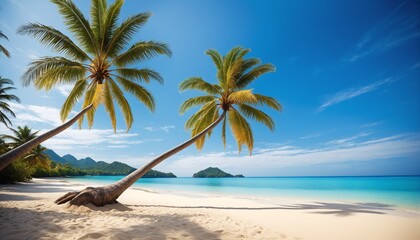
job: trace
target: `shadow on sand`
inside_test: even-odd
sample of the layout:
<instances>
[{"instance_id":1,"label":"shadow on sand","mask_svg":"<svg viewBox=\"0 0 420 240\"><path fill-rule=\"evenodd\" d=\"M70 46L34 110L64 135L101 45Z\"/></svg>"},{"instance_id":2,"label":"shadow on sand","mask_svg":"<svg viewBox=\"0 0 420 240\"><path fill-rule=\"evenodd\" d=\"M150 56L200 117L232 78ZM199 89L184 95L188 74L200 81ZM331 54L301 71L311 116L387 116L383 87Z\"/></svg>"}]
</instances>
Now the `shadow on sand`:
<instances>
[{"instance_id":1,"label":"shadow on sand","mask_svg":"<svg viewBox=\"0 0 420 240\"><path fill-rule=\"evenodd\" d=\"M170 208L203 209L235 210L317 210L310 213L325 214L330 214L340 216L350 216L357 213L376 214L386 214L387 211L394 210L393 205L384 204L380 203L355 203L351 204L345 203L318 202L317 202L313 202L315 203L309 204L278 205L278 207L228 207L206 206L180 206L158 205L134 205L140 207L157 207Z\"/></svg>"},{"instance_id":2,"label":"shadow on sand","mask_svg":"<svg viewBox=\"0 0 420 240\"><path fill-rule=\"evenodd\" d=\"M107 209L91 206L90 209L95 210L95 213L85 214L81 214L74 212L62 212L47 210L37 211L29 209L24 209L8 207L0 207L0 235L2 240L15 239L54 239L58 238L71 239L94 239L104 237L111 239L151 239L155 240L178 239L210 239L208 240L220 239L220 233L213 232L190 220L191 216L179 214L162 214L156 215L144 214L134 211L127 207L121 204L116 204ZM122 221L114 222L106 220L108 215L122 219ZM100 225L92 225L95 221ZM117 210L113 212L106 212L111 210ZM93 219L97 217L104 220ZM177 239L173 236L179 236Z\"/></svg>"}]
</instances>

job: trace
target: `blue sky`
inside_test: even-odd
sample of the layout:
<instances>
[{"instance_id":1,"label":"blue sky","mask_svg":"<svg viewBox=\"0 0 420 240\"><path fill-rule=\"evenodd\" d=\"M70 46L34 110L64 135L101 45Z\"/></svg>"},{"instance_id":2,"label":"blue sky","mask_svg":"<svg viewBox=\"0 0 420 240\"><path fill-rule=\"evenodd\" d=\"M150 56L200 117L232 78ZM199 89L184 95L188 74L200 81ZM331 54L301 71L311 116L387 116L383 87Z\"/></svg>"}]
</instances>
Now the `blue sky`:
<instances>
[{"instance_id":1,"label":"blue sky","mask_svg":"<svg viewBox=\"0 0 420 240\"><path fill-rule=\"evenodd\" d=\"M132 129L127 133L120 115L117 134L113 133L109 119L101 107L97 113L95 123L91 130L74 127L44 143L61 155L69 153L79 158L90 156L95 159L109 162L120 161L138 167L165 151L185 140L191 135L182 127L193 110L180 117L178 110L183 101L199 93L193 92L178 93L178 83L191 76L200 76L209 81L215 81L215 67L204 51L213 48L224 54L233 47L238 45L252 49L248 56L260 58L264 63L273 63L278 71L261 77L252 87L255 92L275 97L285 107L281 113L265 109L275 119L276 129L274 133L254 122L255 150L250 157L245 151L239 155L234 140L229 136L226 152L220 139L220 128L216 130L201 152L191 147L164 162L155 169L172 172L179 176L188 176L208 166L217 166L228 172L250 176L355 175L420 174L420 41L420 2L412 1L257 1L231 0L227 1L163 0L127 0L121 13L122 19L139 12L150 11L153 15L134 40L155 40L168 43L173 53L173 57L157 57L138 66L149 67L161 73L165 79L165 84L150 83L146 87L153 92L157 103L157 110L152 114L129 95L135 118ZM14 126L26 124L43 132L60 124L59 109L69 91L69 86L61 86L48 92L35 90L32 86L24 88L20 85L19 80L27 64L38 57L57 55L28 36L15 35L17 27L29 22L38 22L49 25L69 34L55 6L48 1L4 0L0 3L0 29L9 37L9 41L1 40L1 44L11 52L12 58L0 57L0 74L15 81L17 89L14 93L21 98L22 104L12 104L18 118L14 120ZM89 17L89 1L80 0L75 3ZM74 112L80 111L80 104L75 107ZM0 131L8 132L2 125Z\"/></svg>"}]
</instances>

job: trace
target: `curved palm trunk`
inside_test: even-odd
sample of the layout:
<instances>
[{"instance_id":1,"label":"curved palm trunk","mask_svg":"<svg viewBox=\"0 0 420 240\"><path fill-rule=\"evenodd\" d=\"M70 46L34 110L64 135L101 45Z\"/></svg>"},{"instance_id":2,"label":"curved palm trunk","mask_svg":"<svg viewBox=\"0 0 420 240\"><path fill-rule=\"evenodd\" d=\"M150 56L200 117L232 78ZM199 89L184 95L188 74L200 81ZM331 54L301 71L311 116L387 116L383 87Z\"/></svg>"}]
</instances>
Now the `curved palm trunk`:
<instances>
[{"instance_id":1,"label":"curved palm trunk","mask_svg":"<svg viewBox=\"0 0 420 240\"><path fill-rule=\"evenodd\" d=\"M8 165L14 161L22 157L38 145L54 136L68 128L72 125L84 114L94 106L92 104L81 110L76 116L75 116L68 121L58 127L51 130L13 149L0 156L0 171Z\"/></svg>"},{"instance_id":2,"label":"curved palm trunk","mask_svg":"<svg viewBox=\"0 0 420 240\"><path fill-rule=\"evenodd\" d=\"M184 149L191 145L200 138L204 136L221 122L226 115L226 111L223 111L222 115L214 122L201 132L185 142L162 154L141 168L136 170L124 178L113 184L102 187L95 188L89 187L79 192L69 192L55 201L55 203L60 204L68 202L72 205L84 205L91 203L97 206L103 206L107 204L117 203L116 199L127 189L155 166L164 160Z\"/></svg>"}]
</instances>

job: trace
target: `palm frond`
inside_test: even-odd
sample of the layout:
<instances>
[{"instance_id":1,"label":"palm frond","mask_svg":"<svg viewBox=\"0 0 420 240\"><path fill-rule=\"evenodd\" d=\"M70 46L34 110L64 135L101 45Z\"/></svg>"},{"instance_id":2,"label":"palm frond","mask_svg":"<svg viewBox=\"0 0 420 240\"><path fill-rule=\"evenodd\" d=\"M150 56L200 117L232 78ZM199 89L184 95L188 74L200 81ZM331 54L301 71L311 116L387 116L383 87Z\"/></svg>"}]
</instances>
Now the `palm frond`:
<instances>
[{"instance_id":1,"label":"palm frond","mask_svg":"<svg viewBox=\"0 0 420 240\"><path fill-rule=\"evenodd\" d=\"M228 96L228 101L235 103L257 103L257 99L253 93L252 94L252 90L241 90L233 92Z\"/></svg>"},{"instance_id":2,"label":"palm frond","mask_svg":"<svg viewBox=\"0 0 420 240\"><path fill-rule=\"evenodd\" d=\"M132 80L136 80L136 81L149 83L151 79L158 81L161 84L163 84L163 78L159 73L148 68L139 69L131 68L119 68L114 70L123 77Z\"/></svg>"},{"instance_id":3,"label":"palm frond","mask_svg":"<svg viewBox=\"0 0 420 240\"><path fill-rule=\"evenodd\" d=\"M215 97L211 95L208 95L204 96L194 97L187 100L181 105L180 110L179 109L180 114L184 114L186 111L192 107L204 104L214 100L215 98Z\"/></svg>"},{"instance_id":4,"label":"palm frond","mask_svg":"<svg viewBox=\"0 0 420 240\"><path fill-rule=\"evenodd\" d=\"M261 60L257 58L251 58L247 59L244 59L241 66L240 74L241 76L243 75L249 70L255 66L259 64L261 64ZM237 79L238 80L240 77L237 78Z\"/></svg>"},{"instance_id":5,"label":"palm frond","mask_svg":"<svg viewBox=\"0 0 420 240\"><path fill-rule=\"evenodd\" d=\"M134 45L125 52L115 57L114 61L117 66L123 66L141 61L148 59L161 54L169 56L173 55L167 44L153 41L140 41Z\"/></svg>"},{"instance_id":6,"label":"palm frond","mask_svg":"<svg viewBox=\"0 0 420 240\"><path fill-rule=\"evenodd\" d=\"M5 84L14 85L14 82L12 80L5 78L4 78L0 76L0 86L5 85Z\"/></svg>"},{"instance_id":7,"label":"palm frond","mask_svg":"<svg viewBox=\"0 0 420 240\"><path fill-rule=\"evenodd\" d=\"M190 135L194 136L198 134L210 125L214 120L214 119L218 117L217 106L213 103L205 110L195 122ZM205 136L201 136L195 143L198 150L201 150L204 145L205 140ZM208 133L211 134L211 132Z\"/></svg>"},{"instance_id":8,"label":"palm frond","mask_svg":"<svg viewBox=\"0 0 420 240\"><path fill-rule=\"evenodd\" d=\"M64 17L65 23L68 27L68 28L75 36L84 48L90 53L97 53L98 51L97 47L96 47L94 34L91 28L88 21L83 14L71 0L50 0L58 6L59 11Z\"/></svg>"},{"instance_id":9,"label":"palm frond","mask_svg":"<svg viewBox=\"0 0 420 240\"><path fill-rule=\"evenodd\" d=\"M247 87L250 83L262 75L266 73L273 72L276 70L273 64L263 64L261 65L256 67L251 70L245 74L239 79L237 80L236 85L239 89Z\"/></svg>"},{"instance_id":10,"label":"palm frond","mask_svg":"<svg viewBox=\"0 0 420 240\"><path fill-rule=\"evenodd\" d=\"M49 90L54 86L58 84L62 84L73 83L84 76L85 75L85 71L84 69L79 67L80 66L65 66L67 67L63 67L54 69L47 71L34 82L34 86L39 89L44 89L48 91Z\"/></svg>"},{"instance_id":11,"label":"palm frond","mask_svg":"<svg viewBox=\"0 0 420 240\"><path fill-rule=\"evenodd\" d=\"M222 133L221 137L223 145L224 145L224 149L226 150L226 118L227 120L226 116L223 120L222 127Z\"/></svg>"},{"instance_id":12,"label":"palm frond","mask_svg":"<svg viewBox=\"0 0 420 240\"><path fill-rule=\"evenodd\" d=\"M147 90L141 86L127 79L121 77L117 77L117 81L124 87L124 89L132 94L148 108L153 112L155 109L155 104L154 99L151 93Z\"/></svg>"},{"instance_id":13,"label":"palm frond","mask_svg":"<svg viewBox=\"0 0 420 240\"><path fill-rule=\"evenodd\" d=\"M127 127L127 131L131 128L133 120L133 116L132 113L131 108L123 93L116 83L110 78L106 80L109 81L109 85L110 85L113 97L116 99L122 113L124 117Z\"/></svg>"},{"instance_id":14,"label":"palm frond","mask_svg":"<svg viewBox=\"0 0 420 240\"><path fill-rule=\"evenodd\" d=\"M247 54L250 50L248 49L244 49L240 47L235 47L227 53L227 54L223 59L223 71L225 75L223 80L223 88L226 92L229 89L233 89L236 85L236 80L234 77L238 74L236 73L240 72L242 61L242 57Z\"/></svg>"},{"instance_id":15,"label":"palm frond","mask_svg":"<svg viewBox=\"0 0 420 240\"><path fill-rule=\"evenodd\" d=\"M5 48L1 45L0 46L0 52L2 52L6 57L10 58L10 52Z\"/></svg>"},{"instance_id":16,"label":"palm frond","mask_svg":"<svg viewBox=\"0 0 420 240\"><path fill-rule=\"evenodd\" d=\"M57 52L62 53L74 59L81 61L85 61L91 58L81 49L69 38L65 35L59 31L49 26L44 25L37 23L29 23L18 28L17 33L19 34L28 35L38 39L41 43L46 45L50 47Z\"/></svg>"},{"instance_id":17,"label":"palm frond","mask_svg":"<svg viewBox=\"0 0 420 240\"><path fill-rule=\"evenodd\" d=\"M278 111L281 111L282 109L282 105L276 100L274 98L259 94L254 94L258 102L258 104L263 105L267 105L267 106L272 108Z\"/></svg>"},{"instance_id":18,"label":"palm frond","mask_svg":"<svg viewBox=\"0 0 420 240\"><path fill-rule=\"evenodd\" d=\"M179 87L180 91L184 91L188 89L197 90L203 91L209 94L217 94L221 93L221 89L222 90L219 86L211 84L207 82L200 77L190 77L182 82Z\"/></svg>"},{"instance_id":19,"label":"palm frond","mask_svg":"<svg viewBox=\"0 0 420 240\"><path fill-rule=\"evenodd\" d=\"M151 15L150 13L140 13L128 18L117 28L115 30L112 37L106 47L106 55L113 57L117 55L121 51L125 45L127 45L137 31L141 26L145 24Z\"/></svg>"},{"instance_id":20,"label":"palm frond","mask_svg":"<svg viewBox=\"0 0 420 240\"><path fill-rule=\"evenodd\" d=\"M92 110L87 112L86 114L88 122L88 127L90 128L93 126L95 114L96 110L98 107L103 101L104 89L105 85L103 84L96 84L95 91L94 89L93 95L91 99L91 103L93 106L93 112Z\"/></svg>"},{"instance_id":21,"label":"palm frond","mask_svg":"<svg viewBox=\"0 0 420 240\"><path fill-rule=\"evenodd\" d=\"M12 110L11 109L9 105L5 102L0 101L0 112L8 113L9 114L13 116L13 117L17 117L16 116Z\"/></svg>"},{"instance_id":22,"label":"palm frond","mask_svg":"<svg viewBox=\"0 0 420 240\"><path fill-rule=\"evenodd\" d=\"M86 79L80 79L82 80L77 81L75 85L72 89L65 101L60 111L60 116L62 121L64 122L73 108L74 104L78 102L80 98L83 94L85 90L88 85Z\"/></svg>"},{"instance_id":23,"label":"palm frond","mask_svg":"<svg viewBox=\"0 0 420 240\"><path fill-rule=\"evenodd\" d=\"M275 126L274 122L271 117L266 114L263 112L246 104L239 104L239 108L242 113L247 117L251 118L265 125L272 131L274 131Z\"/></svg>"},{"instance_id":24,"label":"palm frond","mask_svg":"<svg viewBox=\"0 0 420 240\"><path fill-rule=\"evenodd\" d=\"M195 113L186 121L185 126L186 129L193 129L200 118L206 114L211 108L216 107L216 100L214 100L205 104Z\"/></svg>"},{"instance_id":25,"label":"palm frond","mask_svg":"<svg viewBox=\"0 0 420 240\"><path fill-rule=\"evenodd\" d=\"M38 80L41 78L47 73L51 71L52 77L54 76L65 77L66 79L71 78L81 79L85 74L86 71L81 63L75 62L65 58L61 57L45 57L34 61L30 64L28 68L22 76L21 78L23 86L27 86L33 82L38 82L36 81L44 82L44 80L50 80L45 82L46 85L51 84L55 84L62 81L61 79L46 79ZM39 87L43 87L42 85ZM66 75L69 74L70 76Z\"/></svg>"},{"instance_id":26,"label":"palm frond","mask_svg":"<svg viewBox=\"0 0 420 240\"><path fill-rule=\"evenodd\" d=\"M98 84L96 81L92 81L87 87L86 93L85 94L84 101L82 105L82 109L86 108L87 107L91 104L92 104L92 100L94 96L96 88ZM96 109L94 105L86 114L81 116L78 121L79 128L81 128L85 115L86 115L90 112L92 112L91 114L93 115L96 111Z\"/></svg>"},{"instance_id":27,"label":"palm frond","mask_svg":"<svg viewBox=\"0 0 420 240\"><path fill-rule=\"evenodd\" d=\"M7 127L12 126L12 122L10 120L4 113L0 111L0 122L1 122Z\"/></svg>"},{"instance_id":28,"label":"palm frond","mask_svg":"<svg viewBox=\"0 0 420 240\"><path fill-rule=\"evenodd\" d=\"M223 73L223 58L217 51L213 49L210 49L205 52L205 53L211 57L214 63L215 64L218 71L222 71Z\"/></svg>"},{"instance_id":29,"label":"palm frond","mask_svg":"<svg viewBox=\"0 0 420 240\"><path fill-rule=\"evenodd\" d=\"M10 58L10 52L5 48L1 45L0 46L0 52L4 54L6 57ZM4 39L8 40L7 36L5 35L0 31L0 38L4 38Z\"/></svg>"},{"instance_id":30,"label":"palm frond","mask_svg":"<svg viewBox=\"0 0 420 240\"><path fill-rule=\"evenodd\" d=\"M4 39L8 40L8 37L4 34L2 34L4 33L0 31L0 38L4 38Z\"/></svg>"},{"instance_id":31,"label":"palm frond","mask_svg":"<svg viewBox=\"0 0 420 240\"><path fill-rule=\"evenodd\" d=\"M0 101L5 101L3 100L12 101L20 102L20 100L17 96L10 94L0 94ZM16 88L8 87L8 89L14 89ZM4 88L3 90L5 90Z\"/></svg>"},{"instance_id":32,"label":"palm frond","mask_svg":"<svg viewBox=\"0 0 420 240\"><path fill-rule=\"evenodd\" d=\"M110 118L112 126L114 130L114 134L116 131L116 120L115 109L113 101L113 99L110 87L108 81L105 81L104 101L105 108Z\"/></svg>"},{"instance_id":33,"label":"palm frond","mask_svg":"<svg viewBox=\"0 0 420 240\"><path fill-rule=\"evenodd\" d=\"M238 151L241 152L242 146L242 145L246 145L248 149L250 154L252 153L254 140L253 139L253 134L249 124L246 120L236 109L232 108L228 113L228 121L235 139L236 139L238 146Z\"/></svg>"},{"instance_id":34,"label":"palm frond","mask_svg":"<svg viewBox=\"0 0 420 240\"><path fill-rule=\"evenodd\" d=\"M115 0L109 7L107 10L104 18L105 18L103 26L101 29L102 42L100 46L100 49L105 52L108 45L116 28L118 19L120 14L121 8L124 2L124 0Z\"/></svg>"},{"instance_id":35,"label":"palm frond","mask_svg":"<svg viewBox=\"0 0 420 240\"><path fill-rule=\"evenodd\" d=\"M107 1L105 0L92 0L91 3L91 7L90 11L91 17L91 28L96 40L99 46L100 44L100 47L103 41L103 39L102 41L103 35L102 36L103 31L102 29L104 22L104 18L106 18L107 5Z\"/></svg>"}]
</instances>

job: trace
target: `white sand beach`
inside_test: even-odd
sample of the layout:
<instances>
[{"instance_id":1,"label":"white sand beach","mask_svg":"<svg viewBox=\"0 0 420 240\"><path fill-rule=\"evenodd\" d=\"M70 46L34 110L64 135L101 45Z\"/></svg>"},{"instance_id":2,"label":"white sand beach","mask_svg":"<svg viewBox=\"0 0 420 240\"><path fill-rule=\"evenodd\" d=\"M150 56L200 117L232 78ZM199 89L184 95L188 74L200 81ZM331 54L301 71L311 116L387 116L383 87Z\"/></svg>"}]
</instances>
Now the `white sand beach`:
<instances>
[{"instance_id":1,"label":"white sand beach","mask_svg":"<svg viewBox=\"0 0 420 240\"><path fill-rule=\"evenodd\" d=\"M149 239L153 240L176 239L285 239L343 240L352 239L387 240L420 240L420 217L419 213L376 203L347 203L323 201L299 200L264 201L263 199L251 199L217 196L210 197L146 191L137 189L129 189L119 199L119 204L102 207L89 206L74 207L54 205L54 200L69 190L78 190L87 186L57 179L35 179L29 183L10 185L0 185L0 235L2 240L9 239Z\"/></svg>"}]
</instances>

